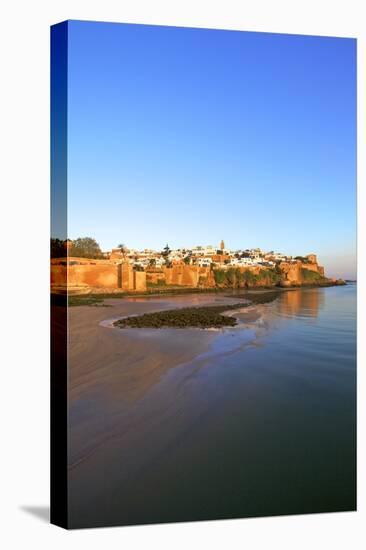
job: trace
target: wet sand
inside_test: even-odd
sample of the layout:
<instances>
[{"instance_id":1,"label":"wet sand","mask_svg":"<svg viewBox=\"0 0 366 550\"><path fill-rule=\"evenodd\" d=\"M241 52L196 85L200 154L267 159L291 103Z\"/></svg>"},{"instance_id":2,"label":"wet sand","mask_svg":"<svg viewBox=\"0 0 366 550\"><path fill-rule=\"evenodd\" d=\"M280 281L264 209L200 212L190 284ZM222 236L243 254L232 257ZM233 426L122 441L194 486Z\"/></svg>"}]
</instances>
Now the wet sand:
<instances>
[{"instance_id":1,"label":"wet sand","mask_svg":"<svg viewBox=\"0 0 366 550\"><path fill-rule=\"evenodd\" d=\"M175 367L193 360L209 350L210 345L217 335L225 329L120 329L112 327L113 321L126 316L181 307L235 303L235 298L219 297L208 295L163 298L150 298L110 299L105 302L109 307L82 306L70 308L69 313L70 344L69 349L69 400L71 415L71 433L70 466L74 465L85 453L85 449L90 447L90 439L94 443L99 434L94 437L84 432L83 417L87 418L88 401L93 402L93 424L98 424L98 415L95 409L95 398L100 395L107 396L109 403L118 403L118 412L125 412L131 405L144 397L154 385L158 384L166 372ZM238 313L231 311L227 315L235 315L242 323L255 321L259 316L258 307L251 307ZM101 417L106 417L101 408ZM77 430L78 425L83 431Z\"/></svg>"},{"instance_id":2,"label":"wet sand","mask_svg":"<svg viewBox=\"0 0 366 550\"><path fill-rule=\"evenodd\" d=\"M83 508L88 500L98 498L103 502L103 495L108 495L104 505L108 507L114 488L108 486L108 480L117 480L126 484L144 468L177 437L180 431L186 431L205 409L206 401L203 395L198 409L195 399L194 412L187 402L187 389L194 378L195 384L201 368L207 364L215 340L229 329L121 329L112 327L112 321L125 316L190 306L232 304L238 299L211 295L184 296L148 298L109 299L105 302L109 307L80 306L69 309L70 344L69 349L69 434L70 508L73 515L83 520ZM228 312L239 319L241 328L256 321L260 316L261 306L251 306L238 313ZM231 332L239 335L244 331L231 328ZM94 516L107 520L100 512ZM113 514L110 510L108 518L113 522ZM237 345L246 344L239 339Z\"/></svg>"},{"instance_id":3,"label":"wet sand","mask_svg":"<svg viewBox=\"0 0 366 550\"><path fill-rule=\"evenodd\" d=\"M210 295L193 295L164 298L149 298L109 299L104 302L111 307L89 306L74 307L69 310L70 345L69 350L70 371L69 388L71 402L81 398L84 392L108 383L108 376L113 376L113 388L121 398L131 401L141 398L146 391L159 380L166 370L195 357L207 349L214 335L212 330L182 329L164 329L164 335L161 330L151 329L114 329L111 325L114 320L127 316L182 307L210 305L232 304L236 302L235 298L217 297ZM243 318L250 319L256 317L255 308L250 308L239 315ZM234 311L227 314L234 315Z\"/></svg>"}]
</instances>

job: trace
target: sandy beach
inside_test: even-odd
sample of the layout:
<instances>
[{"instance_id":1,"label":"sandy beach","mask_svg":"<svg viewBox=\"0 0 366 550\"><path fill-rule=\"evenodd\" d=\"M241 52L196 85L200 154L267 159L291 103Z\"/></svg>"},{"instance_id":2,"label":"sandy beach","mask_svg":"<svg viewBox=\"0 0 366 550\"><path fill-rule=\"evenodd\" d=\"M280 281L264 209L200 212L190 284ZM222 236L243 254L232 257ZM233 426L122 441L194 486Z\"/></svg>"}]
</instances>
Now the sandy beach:
<instances>
[{"instance_id":1,"label":"sandy beach","mask_svg":"<svg viewBox=\"0 0 366 550\"><path fill-rule=\"evenodd\" d=\"M190 381L199 379L201 367L207 363L214 341L228 329L213 330L191 329L124 329L112 328L112 321L125 316L190 306L231 304L237 302L237 298L209 295L199 295L147 298L109 299L104 303L109 307L80 306L69 309L70 344L69 351L69 420L70 424L69 457L71 508L75 507L75 517L79 517L79 495L83 495L81 499L95 498L101 488L110 497L105 476L98 477L95 472L103 473L106 463L110 479L118 479L126 483L136 475L140 468L146 467L169 444L197 418L197 405L193 414L186 402L186 388L190 386ZM252 323L259 319L261 306L254 306L242 311L238 316L242 328L244 323ZM239 346L247 343L241 330L236 332ZM155 437L154 446L146 445L146 438ZM203 395L200 407L204 411L206 403ZM254 333L248 334L248 338L254 339ZM93 484L89 479L93 474ZM222 353L229 351L223 348Z\"/></svg>"},{"instance_id":2,"label":"sandy beach","mask_svg":"<svg viewBox=\"0 0 366 550\"><path fill-rule=\"evenodd\" d=\"M85 391L91 391L94 386L99 387L102 379L103 385L108 385L108 374L113 376L113 390L124 400L131 402L141 398L148 389L159 381L162 375L172 367L184 363L206 351L215 335L215 331L191 329L164 329L164 333L153 329L126 329L122 331L112 328L113 321L127 316L191 306L231 304L237 302L237 298L209 295L183 296L148 298L109 299L105 301L106 306L90 307L85 306L70 308L69 313L70 345L69 352L70 368L69 389L71 402L81 398ZM252 307L235 315L242 320L252 321L258 318L258 308ZM118 381L116 373L121 373ZM227 315L234 315L232 311Z\"/></svg>"}]
</instances>

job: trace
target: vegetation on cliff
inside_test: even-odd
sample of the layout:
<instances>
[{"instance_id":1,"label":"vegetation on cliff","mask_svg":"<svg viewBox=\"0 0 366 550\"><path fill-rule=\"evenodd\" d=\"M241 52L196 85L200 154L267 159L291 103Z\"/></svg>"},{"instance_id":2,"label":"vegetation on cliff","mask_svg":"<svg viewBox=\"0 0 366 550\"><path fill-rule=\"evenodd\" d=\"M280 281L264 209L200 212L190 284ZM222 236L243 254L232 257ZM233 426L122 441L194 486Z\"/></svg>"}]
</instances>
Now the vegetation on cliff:
<instances>
[{"instance_id":1,"label":"vegetation on cliff","mask_svg":"<svg viewBox=\"0 0 366 550\"><path fill-rule=\"evenodd\" d=\"M238 268L231 268L226 270L214 269L214 277L217 288L247 289L264 287L269 288L284 285L284 280L286 283L285 275L277 265L276 268L261 269L258 274L249 269L242 271ZM301 278L298 283L292 282L290 286L306 286L310 285L325 286L333 284L330 280L320 274L319 272L310 270L305 268L300 269Z\"/></svg>"},{"instance_id":2,"label":"vegetation on cliff","mask_svg":"<svg viewBox=\"0 0 366 550\"><path fill-rule=\"evenodd\" d=\"M261 269L258 274L253 273L252 271L248 269L243 271L238 268L231 268L226 270L214 269L214 278L217 286L227 288L241 288L264 287L269 287L276 286L281 281L281 274L273 269Z\"/></svg>"},{"instance_id":3,"label":"vegetation on cliff","mask_svg":"<svg viewBox=\"0 0 366 550\"><path fill-rule=\"evenodd\" d=\"M311 271L305 268L301 268L301 274L302 280L304 284L315 284L324 282L325 283L329 282L328 279L322 276L317 272L315 271Z\"/></svg>"}]
</instances>

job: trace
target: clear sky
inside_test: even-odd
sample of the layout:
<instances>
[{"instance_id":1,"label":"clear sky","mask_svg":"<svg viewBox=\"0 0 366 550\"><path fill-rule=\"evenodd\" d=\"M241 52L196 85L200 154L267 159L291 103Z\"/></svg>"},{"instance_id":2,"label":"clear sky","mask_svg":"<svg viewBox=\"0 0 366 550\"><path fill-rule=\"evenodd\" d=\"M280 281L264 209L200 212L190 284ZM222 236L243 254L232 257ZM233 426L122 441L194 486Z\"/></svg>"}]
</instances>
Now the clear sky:
<instances>
[{"instance_id":1,"label":"clear sky","mask_svg":"<svg viewBox=\"0 0 366 550\"><path fill-rule=\"evenodd\" d=\"M315 252L329 275L355 278L356 219L356 40L318 37L73 21L69 23L69 64L68 105L69 109L68 206L69 237L93 236L106 251L122 242L129 247L162 249L167 242L171 248L204 244L218 245L222 238L231 249L257 247L296 255Z\"/></svg>"}]
</instances>

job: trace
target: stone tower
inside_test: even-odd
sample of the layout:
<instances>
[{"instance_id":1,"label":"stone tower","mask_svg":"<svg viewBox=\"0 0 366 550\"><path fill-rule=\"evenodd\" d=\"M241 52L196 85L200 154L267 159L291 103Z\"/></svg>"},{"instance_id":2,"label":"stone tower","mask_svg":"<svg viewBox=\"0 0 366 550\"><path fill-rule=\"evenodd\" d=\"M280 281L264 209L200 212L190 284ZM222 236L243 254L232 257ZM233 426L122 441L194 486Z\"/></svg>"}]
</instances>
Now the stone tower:
<instances>
[{"instance_id":1,"label":"stone tower","mask_svg":"<svg viewBox=\"0 0 366 550\"><path fill-rule=\"evenodd\" d=\"M225 248L225 244L223 240L221 240L220 247L221 250L223 251Z\"/></svg>"}]
</instances>

